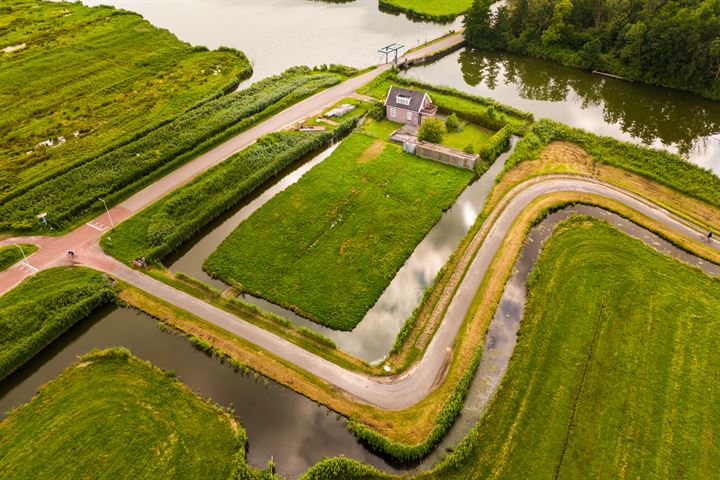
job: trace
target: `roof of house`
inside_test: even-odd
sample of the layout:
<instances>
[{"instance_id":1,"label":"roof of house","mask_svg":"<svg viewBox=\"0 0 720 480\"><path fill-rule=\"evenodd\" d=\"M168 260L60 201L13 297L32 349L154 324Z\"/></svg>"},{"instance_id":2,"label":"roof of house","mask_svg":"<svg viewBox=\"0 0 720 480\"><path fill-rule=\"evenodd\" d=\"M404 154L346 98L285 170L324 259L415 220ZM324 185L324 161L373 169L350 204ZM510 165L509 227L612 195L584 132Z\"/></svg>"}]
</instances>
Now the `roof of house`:
<instances>
[{"instance_id":1,"label":"roof of house","mask_svg":"<svg viewBox=\"0 0 720 480\"><path fill-rule=\"evenodd\" d=\"M427 97L428 101L431 101L430 97L424 92L402 88L396 86L392 86L389 91L385 102L385 106L401 108L406 110L410 110L416 112L420 112L425 102L425 98ZM409 98L409 104L399 103L398 100L398 96Z\"/></svg>"}]
</instances>

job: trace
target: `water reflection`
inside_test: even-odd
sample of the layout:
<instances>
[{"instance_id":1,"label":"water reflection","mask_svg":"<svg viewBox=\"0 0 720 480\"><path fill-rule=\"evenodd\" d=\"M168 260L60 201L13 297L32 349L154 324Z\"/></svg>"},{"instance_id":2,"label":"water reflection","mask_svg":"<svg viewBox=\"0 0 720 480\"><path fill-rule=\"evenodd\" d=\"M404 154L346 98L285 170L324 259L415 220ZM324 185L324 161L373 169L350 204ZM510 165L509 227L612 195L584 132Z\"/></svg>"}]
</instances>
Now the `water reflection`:
<instances>
[{"instance_id":1,"label":"water reflection","mask_svg":"<svg viewBox=\"0 0 720 480\"><path fill-rule=\"evenodd\" d=\"M139 13L156 26L168 29L182 40L212 48L227 46L243 50L253 63L254 69L253 81L278 73L292 66L337 63L364 68L379 63L380 57L377 48L396 42L411 48L461 26L460 20L444 25L428 23L413 23L404 16L394 16L379 12L377 0L359 0L343 3L301 0L83 0L86 5L107 4Z\"/></svg>"},{"instance_id":2,"label":"water reflection","mask_svg":"<svg viewBox=\"0 0 720 480\"><path fill-rule=\"evenodd\" d=\"M411 69L408 74L431 83L443 84L484 96L490 96L502 102L533 113L538 118L549 118L599 134L670 150L681 154L693 162L720 174L720 103L707 100L679 91L636 84L600 76L541 60L505 54L465 49L454 53L432 64Z\"/></svg>"},{"instance_id":3,"label":"water reflection","mask_svg":"<svg viewBox=\"0 0 720 480\"><path fill-rule=\"evenodd\" d=\"M293 479L324 457L343 454L385 469L392 469L382 460L365 449L336 417L335 413L290 390L275 383L236 372L229 366L196 350L188 341L177 335L161 331L149 316L129 309L106 307L81 322L0 383L0 420L13 408L30 400L40 386L57 377L63 370L77 361L77 357L95 348L122 346L129 348L133 354L165 369L176 371L180 380L202 396L225 407L233 407L249 437L248 463L262 469L272 457L280 473Z\"/></svg>"}]
</instances>

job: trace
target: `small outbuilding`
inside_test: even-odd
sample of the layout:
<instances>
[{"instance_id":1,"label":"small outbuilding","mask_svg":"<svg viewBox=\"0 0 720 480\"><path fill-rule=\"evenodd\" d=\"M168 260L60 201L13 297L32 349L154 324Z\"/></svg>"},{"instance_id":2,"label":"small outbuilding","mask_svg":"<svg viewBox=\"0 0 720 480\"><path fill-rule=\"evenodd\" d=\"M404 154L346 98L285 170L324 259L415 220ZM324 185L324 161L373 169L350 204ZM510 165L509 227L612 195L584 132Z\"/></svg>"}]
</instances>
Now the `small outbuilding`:
<instances>
[{"instance_id":1,"label":"small outbuilding","mask_svg":"<svg viewBox=\"0 0 720 480\"><path fill-rule=\"evenodd\" d=\"M425 118L434 117L437 112L438 107L432 103L430 96L425 92L392 86L389 91L385 101L386 112L386 116L388 120L409 125L418 126Z\"/></svg>"}]
</instances>

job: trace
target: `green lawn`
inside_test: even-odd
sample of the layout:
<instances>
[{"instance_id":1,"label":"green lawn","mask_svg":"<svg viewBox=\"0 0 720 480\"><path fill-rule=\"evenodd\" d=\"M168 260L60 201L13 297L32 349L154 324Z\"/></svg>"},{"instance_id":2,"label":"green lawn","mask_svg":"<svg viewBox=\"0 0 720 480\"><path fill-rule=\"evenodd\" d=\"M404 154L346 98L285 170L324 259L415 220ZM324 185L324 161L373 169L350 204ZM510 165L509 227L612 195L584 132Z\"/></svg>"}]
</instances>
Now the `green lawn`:
<instances>
[{"instance_id":1,"label":"green lawn","mask_svg":"<svg viewBox=\"0 0 720 480\"><path fill-rule=\"evenodd\" d=\"M380 8L388 10L402 12L407 14L411 17L432 21L450 21L467 11L472 4L472 0L444 0L440 1L436 0L380 0Z\"/></svg>"},{"instance_id":2,"label":"green lawn","mask_svg":"<svg viewBox=\"0 0 720 480\"><path fill-rule=\"evenodd\" d=\"M23 253L28 256L38 250L38 247L34 245L24 244L20 244L22 251L15 245L9 245L4 247L0 247L0 272L8 268L17 262L23 259Z\"/></svg>"},{"instance_id":3,"label":"green lawn","mask_svg":"<svg viewBox=\"0 0 720 480\"><path fill-rule=\"evenodd\" d=\"M495 133L491 130L469 123L468 123L461 132L450 132L444 136L442 143L444 145L461 150L464 150L468 145L472 145L473 149L477 153L480 149L490 138Z\"/></svg>"},{"instance_id":4,"label":"green lawn","mask_svg":"<svg viewBox=\"0 0 720 480\"><path fill-rule=\"evenodd\" d=\"M59 3L34 0L4 0L0 9L0 49L25 44L24 48L0 56L0 194L7 194L34 180L90 155L97 154L161 121L172 117L251 73L250 63L242 53L234 50L214 51L195 49L166 30L156 28L137 14L108 7L89 8L77 3ZM55 147L35 147L39 143L49 139L55 140ZM59 146L57 139L64 136L67 142Z\"/></svg>"},{"instance_id":5,"label":"green lawn","mask_svg":"<svg viewBox=\"0 0 720 480\"><path fill-rule=\"evenodd\" d=\"M397 146L357 133L347 138L329 158L309 172L297 183L275 197L236 229L207 260L204 267L210 274L232 284L238 284L248 291L290 308L319 323L341 330L351 330L375 302L418 243L473 178L472 172L421 159L405 153Z\"/></svg>"},{"instance_id":6,"label":"green lawn","mask_svg":"<svg viewBox=\"0 0 720 480\"><path fill-rule=\"evenodd\" d=\"M27 279L14 289L0 297L0 381L78 321L84 318L97 307L113 300L114 296L113 292L101 273L84 268L61 267L42 271Z\"/></svg>"},{"instance_id":7,"label":"green lawn","mask_svg":"<svg viewBox=\"0 0 720 480\"><path fill-rule=\"evenodd\" d=\"M174 376L132 356L125 349L112 349L88 354L81 358L81 363L66 370L58 377L43 387L31 401L15 410L0 425L0 470L5 478L33 480L43 478L67 479L92 478L165 479L169 478L206 479L229 479L234 470L247 468L244 461L245 433L229 414L201 399L178 381Z\"/></svg>"},{"instance_id":8,"label":"green lawn","mask_svg":"<svg viewBox=\"0 0 720 480\"><path fill-rule=\"evenodd\" d=\"M530 294L517 345L501 388L482 420L444 466L429 475L433 478L699 478L715 478L720 464L720 382L720 331L717 323L720 316L720 281L660 254L604 223L579 217L561 226L545 249L529 284Z\"/></svg>"},{"instance_id":9,"label":"green lawn","mask_svg":"<svg viewBox=\"0 0 720 480\"><path fill-rule=\"evenodd\" d=\"M363 132L365 132L369 135L377 138L381 140L388 140L389 136L396 130L402 127L403 125L386 119L380 120L376 120L369 118L367 118L361 127Z\"/></svg>"}]
</instances>

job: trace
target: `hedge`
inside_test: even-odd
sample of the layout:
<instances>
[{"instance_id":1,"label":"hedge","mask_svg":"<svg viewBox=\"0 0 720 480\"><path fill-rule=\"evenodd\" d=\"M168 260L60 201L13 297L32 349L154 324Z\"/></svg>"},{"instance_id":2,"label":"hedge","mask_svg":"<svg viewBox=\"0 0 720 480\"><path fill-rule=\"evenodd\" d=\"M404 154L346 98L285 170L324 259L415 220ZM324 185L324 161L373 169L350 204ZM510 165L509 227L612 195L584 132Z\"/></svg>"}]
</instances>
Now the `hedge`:
<instances>
[{"instance_id":1,"label":"hedge","mask_svg":"<svg viewBox=\"0 0 720 480\"><path fill-rule=\"evenodd\" d=\"M510 125L507 125L495 133L480 149L480 157L487 162L494 162L501 153L507 150L512 136L514 135L515 131Z\"/></svg>"}]
</instances>

